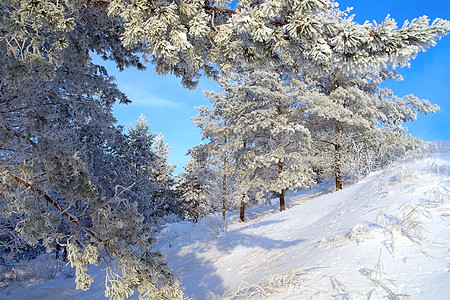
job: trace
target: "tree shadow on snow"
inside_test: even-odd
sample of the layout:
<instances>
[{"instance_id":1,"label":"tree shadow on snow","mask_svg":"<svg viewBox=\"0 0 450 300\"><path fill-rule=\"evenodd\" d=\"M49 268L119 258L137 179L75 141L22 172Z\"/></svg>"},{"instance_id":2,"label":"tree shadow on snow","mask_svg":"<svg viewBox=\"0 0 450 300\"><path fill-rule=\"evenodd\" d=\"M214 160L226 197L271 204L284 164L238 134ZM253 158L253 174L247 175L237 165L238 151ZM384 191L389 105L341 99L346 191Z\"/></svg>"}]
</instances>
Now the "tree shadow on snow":
<instances>
[{"instance_id":1,"label":"tree shadow on snow","mask_svg":"<svg viewBox=\"0 0 450 300\"><path fill-rule=\"evenodd\" d=\"M264 221L255 226L250 226L244 229L243 228L221 232L216 239L202 242L197 244L193 244L177 253L177 258L173 260L171 264L175 271L182 276L182 284L186 289L186 294L195 299L209 299L206 292L211 291L216 294L220 295L230 288L224 282L225 278L240 278L238 273L247 275L258 271L255 269L254 259L260 259L263 257L275 257L286 249L308 241L304 239L288 240L287 235L273 234L272 229L285 220Z\"/></svg>"},{"instance_id":2,"label":"tree shadow on snow","mask_svg":"<svg viewBox=\"0 0 450 300\"><path fill-rule=\"evenodd\" d=\"M243 248L259 248L265 250L271 250L287 248L297 245L308 240L303 239L291 240L281 240L266 236L262 235L252 234L243 233L239 231L230 231L225 235L218 238L215 245L219 251L225 254L231 253L235 249L238 247ZM265 234L271 234L266 232Z\"/></svg>"}]
</instances>

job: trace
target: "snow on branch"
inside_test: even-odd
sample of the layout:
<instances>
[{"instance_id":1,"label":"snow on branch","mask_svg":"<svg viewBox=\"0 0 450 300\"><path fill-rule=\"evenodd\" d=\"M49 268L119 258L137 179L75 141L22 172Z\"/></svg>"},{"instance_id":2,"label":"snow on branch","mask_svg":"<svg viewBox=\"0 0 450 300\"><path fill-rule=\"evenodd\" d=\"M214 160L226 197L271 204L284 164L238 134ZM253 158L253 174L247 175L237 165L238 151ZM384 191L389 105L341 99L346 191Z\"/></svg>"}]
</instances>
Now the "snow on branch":
<instances>
[{"instance_id":1,"label":"snow on branch","mask_svg":"<svg viewBox=\"0 0 450 300\"><path fill-rule=\"evenodd\" d=\"M49 203L56 209L61 212L63 216L67 218L70 222L78 226L92 237L101 243L106 242L102 239L95 233L81 224L78 219L73 216L69 213L47 194L34 186L25 180L15 175L8 172L2 171L0 169L0 173L12 178L26 187L31 189L35 191Z\"/></svg>"}]
</instances>

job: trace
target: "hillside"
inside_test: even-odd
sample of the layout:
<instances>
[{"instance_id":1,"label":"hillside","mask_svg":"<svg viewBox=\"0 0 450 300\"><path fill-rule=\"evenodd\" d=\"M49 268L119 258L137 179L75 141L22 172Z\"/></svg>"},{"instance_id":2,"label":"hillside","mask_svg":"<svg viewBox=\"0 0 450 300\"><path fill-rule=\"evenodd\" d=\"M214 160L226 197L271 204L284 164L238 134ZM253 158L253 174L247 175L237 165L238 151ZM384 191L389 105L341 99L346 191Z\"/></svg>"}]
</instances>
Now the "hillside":
<instances>
[{"instance_id":1,"label":"hillside","mask_svg":"<svg viewBox=\"0 0 450 300\"><path fill-rule=\"evenodd\" d=\"M182 277L188 295L197 299L207 299L208 290L227 299L299 299L319 298L324 299L359 299L408 296L412 299L442 299L450 296L450 276L449 272L450 254L450 157L447 146L444 151L426 158L411 157L384 170L373 173L363 180L340 191L312 197L323 192L323 188L291 196L290 201L291 208L284 212L267 215L267 207L254 208L250 213L255 219L244 224L235 221L228 225L226 231L218 233L224 225L216 219L206 219L198 226L184 224L172 224L161 236L167 235L165 243L161 240L160 245L168 255L169 262ZM214 239L205 238L205 231L219 236ZM271 210L276 210L275 202Z\"/></svg>"},{"instance_id":2,"label":"hillside","mask_svg":"<svg viewBox=\"0 0 450 300\"><path fill-rule=\"evenodd\" d=\"M249 221L240 223L236 214L230 213L225 223L216 216L209 216L196 224L185 222L169 224L161 233L156 246L166 254L169 263L182 278L182 283L188 296L197 299L380 299L443 299L450 296L450 148L448 144L439 146L439 151L432 154L415 153L383 170L372 173L360 182L349 186L338 192L330 192L326 182L314 189L290 195L286 212L277 212L277 203L251 207L247 213ZM53 280L45 282L32 281L12 284L0 290L0 299L45 299L103 299L103 284L99 267L92 272L98 275L91 290L84 292L74 290L73 278L60 275Z\"/></svg>"}]
</instances>

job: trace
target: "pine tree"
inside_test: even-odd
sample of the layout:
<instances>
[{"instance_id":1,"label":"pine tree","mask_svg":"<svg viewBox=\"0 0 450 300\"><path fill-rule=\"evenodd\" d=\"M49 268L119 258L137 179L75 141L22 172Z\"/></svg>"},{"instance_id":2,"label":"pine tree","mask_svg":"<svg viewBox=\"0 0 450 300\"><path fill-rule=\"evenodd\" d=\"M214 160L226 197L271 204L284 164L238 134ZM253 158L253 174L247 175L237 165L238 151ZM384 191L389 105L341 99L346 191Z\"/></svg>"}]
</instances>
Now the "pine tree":
<instances>
[{"instance_id":1,"label":"pine tree","mask_svg":"<svg viewBox=\"0 0 450 300\"><path fill-rule=\"evenodd\" d=\"M139 206L139 211L144 215L146 224L149 222L155 225L171 214L181 215L182 213L178 208L174 182L172 173L176 167L168 164L168 155L171 148L164 141L163 135L150 132L150 126L142 114L135 123L135 127L130 126L127 136L127 144L126 151L119 155L131 164L135 170L130 183L130 190L124 193L130 200L138 202Z\"/></svg>"},{"instance_id":2,"label":"pine tree","mask_svg":"<svg viewBox=\"0 0 450 300\"><path fill-rule=\"evenodd\" d=\"M153 163L153 173L151 181L157 184L159 188L156 194L155 199L164 217L171 215L175 215L179 217L183 215L183 211L179 206L179 200L176 194L176 185L173 178L173 172L177 166L168 164L168 156L171 148L164 141L164 137L161 133L156 135L153 147L155 155L155 159Z\"/></svg>"},{"instance_id":3,"label":"pine tree","mask_svg":"<svg viewBox=\"0 0 450 300\"><path fill-rule=\"evenodd\" d=\"M3 214L15 223L9 225L30 245L42 245L50 251L57 245L66 246L71 265L75 268L77 288L88 289L93 279L87 272L87 265L105 263L106 274L105 293L107 297L126 298L136 290L150 298L182 298L178 278L173 274L160 253L151 250L152 240L135 202L123 196L135 175L135 168L119 155L127 146L126 139L114 125L115 120L112 114L112 105L117 102L130 102L118 89L103 67L93 64L88 51L96 51L107 56L109 52L120 67L133 65L141 67L139 59L133 55L133 51L121 46L117 23L96 7L82 5L73 9L64 5L70 2L36 1L3 1L0 5L0 116L0 198Z\"/></svg>"},{"instance_id":4,"label":"pine tree","mask_svg":"<svg viewBox=\"0 0 450 300\"><path fill-rule=\"evenodd\" d=\"M156 135L150 132L150 126L145 119L145 118L142 114L135 123L135 127L130 126L128 132L128 136L129 152L125 154L128 159L132 162L136 169L137 176L140 177L148 178L153 171L152 169L152 165L156 159L155 154L153 149L152 149Z\"/></svg>"},{"instance_id":5,"label":"pine tree","mask_svg":"<svg viewBox=\"0 0 450 300\"><path fill-rule=\"evenodd\" d=\"M1 176L0 195L5 213L20 219L15 229L31 244L41 243L50 249L56 243L67 245L70 260L77 270L77 284L79 288L88 288L92 279L86 273L86 265L107 260L107 297L126 298L136 287L140 294L152 298L182 298L177 280L158 253L150 251L151 243L135 202L125 196L136 175L136 168L122 155L128 146L124 135L115 127L111 109L113 103L130 101L116 87L103 67L92 64L90 54L94 52L117 63L119 69L131 66L143 69L143 62L149 55L159 74L175 73L186 87L194 87L200 75L217 76L218 72L241 71L244 65L257 69L265 65L276 66L281 73L300 76L306 72L316 79L330 79L335 71L344 70L353 77L370 69L388 69L407 65L416 54L435 44L437 39L448 33L450 26L448 21L438 19L430 23L427 17L415 19L398 30L395 20L388 18L381 24L357 24L334 7L334 2L325 0L239 1L231 8L226 1L133 1L123 0L101 1L5 0L0 3L0 169ZM278 161L287 153L284 147L274 147L272 142L251 136L252 141L225 140L245 153L258 149L259 156L274 150L273 158ZM395 98L387 93L381 110L388 119L397 108L392 102L406 104L406 110L421 111L414 97ZM268 189L279 191L294 185L288 176ZM336 99L349 96L350 85L332 91ZM255 177L260 169L253 156L243 162L249 165ZM226 159L227 165L238 166L240 154ZM280 127L279 133L290 133L288 125ZM270 164L262 158L261 164ZM385 120L383 124L394 125Z\"/></svg>"},{"instance_id":6,"label":"pine tree","mask_svg":"<svg viewBox=\"0 0 450 300\"><path fill-rule=\"evenodd\" d=\"M236 198L240 200L238 204L246 203L252 193L260 202L274 192L278 193L280 204L280 211L285 209L284 198L285 190L308 186L312 184L310 171L305 162L304 155L309 143L309 132L304 126L302 116L302 100L308 92L307 87L301 81L291 80L284 80L278 73L256 72L250 75L242 76L233 76L228 79L220 80L225 93L209 92L205 94L212 100L212 109L200 108L200 115L196 121L202 130L204 137L209 139L211 144L218 140L227 141L215 146L216 151L214 155L222 156L227 155L231 163L230 170L239 180L239 184Z\"/></svg>"},{"instance_id":7,"label":"pine tree","mask_svg":"<svg viewBox=\"0 0 450 300\"><path fill-rule=\"evenodd\" d=\"M167 160L170 152L170 147L164 141L164 137L161 133L155 136L154 145L153 144L156 159L155 160L153 170L155 183L156 182L161 185L168 185L173 182L172 178L172 174L176 167L173 165L169 165Z\"/></svg>"},{"instance_id":8,"label":"pine tree","mask_svg":"<svg viewBox=\"0 0 450 300\"><path fill-rule=\"evenodd\" d=\"M310 85L317 93L315 97L309 98L310 108L309 112L310 128L318 150L318 155L328 156L329 163L332 167L337 191L343 188L343 172L348 174L353 171L344 167L345 164L354 160L355 155L359 154L352 149L356 144L367 147L371 139L380 138L372 147L379 147L383 139L383 132L390 130L399 133L403 133L402 123L415 119L418 113L434 112L439 108L425 100L420 100L411 94L402 98L395 96L390 90L380 88L380 84L387 79L402 78L389 67L377 69L369 66L367 69L352 73L345 70L335 70L327 75L323 75L312 81L310 76L305 76ZM397 147L404 147L400 143ZM360 170L353 170L354 174Z\"/></svg>"},{"instance_id":9,"label":"pine tree","mask_svg":"<svg viewBox=\"0 0 450 300\"><path fill-rule=\"evenodd\" d=\"M179 177L176 185L183 208L186 219L191 220L195 223L212 211L212 207L210 201L208 198L208 190L211 178L211 172L208 172L207 166L201 161L201 158L196 155L196 151L192 149L189 152L191 158L184 168L185 170Z\"/></svg>"}]
</instances>

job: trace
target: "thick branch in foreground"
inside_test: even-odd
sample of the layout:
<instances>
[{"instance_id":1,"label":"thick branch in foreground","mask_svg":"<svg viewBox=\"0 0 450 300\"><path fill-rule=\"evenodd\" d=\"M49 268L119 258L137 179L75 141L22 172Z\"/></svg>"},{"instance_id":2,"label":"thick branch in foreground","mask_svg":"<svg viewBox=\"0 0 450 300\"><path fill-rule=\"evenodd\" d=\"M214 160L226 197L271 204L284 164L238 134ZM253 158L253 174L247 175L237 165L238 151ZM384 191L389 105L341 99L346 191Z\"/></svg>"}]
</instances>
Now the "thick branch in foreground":
<instances>
[{"instance_id":1,"label":"thick branch in foreground","mask_svg":"<svg viewBox=\"0 0 450 300\"><path fill-rule=\"evenodd\" d=\"M107 7L110 3L110 1L94 0L87 0L87 4L90 5L100 6Z\"/></svg>"},{"instance_id":2,"label":"thick branch in foreground","mask_svg":"<svg viewBox=\"0 0 450 300\"><path fill-rule=\"evenodd\" d=\"M73 216L64 209L46 193L36 188L31 184L25 180L13 174L4 171L0 171L1 174L4 174L12 178L26 187L31 189L35 191L49 203L57 210L61 212L63 216L67 218L70 222L78 226L92 237L101 243L104 243L104 240L97 236L97 234L92 231L84 226Z\"/></svg>"},{"instance_id":3,"label":"thick branch in foreground","mask_svg":"<svg viewBox=\"0 0 450 300\"><path fill-rule=\"evenodd\" d=\"M229 14L229 15L233 14L237 14L237 12L233 10L230 9L220 8L209 6L205 6L202 8L206 11L219 12L217 13Z\"/></svg>"}]
</instances>

